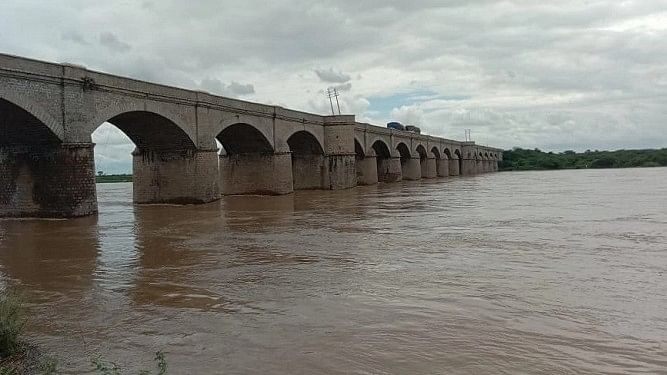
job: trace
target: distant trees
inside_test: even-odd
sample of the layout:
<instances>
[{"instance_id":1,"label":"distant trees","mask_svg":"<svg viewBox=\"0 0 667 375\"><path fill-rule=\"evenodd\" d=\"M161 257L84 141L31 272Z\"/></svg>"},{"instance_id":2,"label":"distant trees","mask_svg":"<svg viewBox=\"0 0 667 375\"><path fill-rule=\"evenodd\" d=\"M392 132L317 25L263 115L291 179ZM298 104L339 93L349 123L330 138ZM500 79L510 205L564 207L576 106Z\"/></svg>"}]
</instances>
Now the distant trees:
<instances>
[{"instance_id":1,"label":"distant trees","mask_svg":"<svg viewBox=\"0 0 667 375\"><path fill-rule=\"evenodd\" d=\"M661 166L667 166L667 148L655 150L639 150L595 151L587 150L581 153L569 150L560 153L544 152L536 148L532 150L517 148L503 152L503 160L499 166L500 170L542 170L565 169L600 168L656 167Z\"/></svg>"}]
</instances>

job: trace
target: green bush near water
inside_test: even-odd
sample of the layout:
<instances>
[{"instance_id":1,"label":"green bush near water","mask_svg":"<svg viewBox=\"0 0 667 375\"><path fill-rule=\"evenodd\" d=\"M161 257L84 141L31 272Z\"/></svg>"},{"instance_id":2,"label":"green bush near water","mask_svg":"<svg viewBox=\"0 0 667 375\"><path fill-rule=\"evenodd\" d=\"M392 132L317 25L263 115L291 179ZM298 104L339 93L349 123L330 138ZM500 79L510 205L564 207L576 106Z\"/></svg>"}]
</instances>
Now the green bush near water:
<instances>
[{"instance_id":1,"label":"green bush near water","mask_svg":"<svg viewBox=\"0 0 667 375\"><path fill-rule=\"evenodd\" d=\"M0 359L6 358L15 354L21 350L21 344L20 339L26 324L23 308L19 297L10 293L0 296Z\"/></svg>"},{"instance_id":2,"label":"green bush near water","mask_svg":"<svg viewBox=\"0 0 667 375\"><path fill-rule=\"evenodd\" d=\"M499 170L545 170L568 169L603 168L659 167L667 165L667 148L651 150L586 151L579 153L572 151L565 151L560 153L544 152L538 149L533 150L517 148L503 152L503 160L499 165Z\"/></svg>"}]
</instances>

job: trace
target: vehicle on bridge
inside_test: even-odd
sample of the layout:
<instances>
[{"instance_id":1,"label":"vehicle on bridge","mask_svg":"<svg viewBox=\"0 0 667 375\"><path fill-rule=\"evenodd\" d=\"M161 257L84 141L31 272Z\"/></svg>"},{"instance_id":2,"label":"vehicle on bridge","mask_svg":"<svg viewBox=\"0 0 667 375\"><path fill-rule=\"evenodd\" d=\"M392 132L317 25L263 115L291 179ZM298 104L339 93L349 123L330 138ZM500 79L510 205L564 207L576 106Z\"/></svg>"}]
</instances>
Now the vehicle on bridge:
<instances>
[{"instance_id":1,"label":"vehicle on bridge","mask_svg":"<svg viewBox=\"0 0 667 375\"><path fill-rule=\"evenodd\" d=\"M405 130L408 131L413 132L419 134L421 134L421 129L419 127L411 125L407 125L406 127L405 125Z\"/></svg>"},{"instance_id":2,"label":"vehicle on bridge","mask_svg":"<svg viewBox=\"0 0 667 375\"><path fill-rule=\"evenodd\" d=\"M387 126L388 129L402 130L406 130L405 126L404 126L399 122L388 122L386 126Z\"/></svg>"}]
</instances>

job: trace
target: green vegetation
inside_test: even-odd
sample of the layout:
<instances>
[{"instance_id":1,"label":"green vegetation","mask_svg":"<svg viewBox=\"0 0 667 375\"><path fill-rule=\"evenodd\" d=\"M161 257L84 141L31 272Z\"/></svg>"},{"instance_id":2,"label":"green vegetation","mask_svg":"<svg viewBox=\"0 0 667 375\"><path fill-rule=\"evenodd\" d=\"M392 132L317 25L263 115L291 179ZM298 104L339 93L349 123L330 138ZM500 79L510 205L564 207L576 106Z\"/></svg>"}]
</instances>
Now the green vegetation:
<instances>
[{"instance_id":1,"label":"green vegetation","mask_svg":"<svg viewBox=\"0 0 667 375\"><path fill-rule=\"evenodd\" d=\"M96 183L111 183L128 182L132 182L132 176L133 175L129 174L109 175L99 174L96 177Z\"/></svg>"},{"instance_id":2,"label":"green vegetation","mask_svg":"<svg viewBox=\"0 0 667 375\"><path fill-rule=\"evenodd\" d=\"M517 148L503 152L503 160L499 165L499 170L544 170L598 168L619 168L667 166L667 148L656 150L647 150L587 151L580 153L572 151L565 151L561 153L545 152L538 149L532 150Z\"/></svg>"},{"instance_id":3,"label":"green vegetation","mask_svg":"<svg viewBox=\"0 0 667 375\"><path fill-rule=\"evenodd\" d=\"M12 375L29 374L52 375L61 373L57 359L42 355L37 348L24 342L21 338L27 321L21 299L17 295L10 293L5 293L0 296L0 375ZM91 361L94 373L102 375L119 375L123 374L119 366L114 363L97 358ZM139 371L138 375L149 375L153 374L162 375L167 374L167 364L163 352L158 351L154 357L156 373L146 370Z\"/></svg>"},{"instance_id":4,"label":"green vegetation","mask_svg":"<svg viewBox=\"0 0 667 375\"><path fill-rule=\"evenodd\" d=\"M22 333L26 323L21 302L18 296L9 293L0 296L0 359L9 357L19 352L21 348L21 344L19 339Z\"/></svg>"}]
</instances>

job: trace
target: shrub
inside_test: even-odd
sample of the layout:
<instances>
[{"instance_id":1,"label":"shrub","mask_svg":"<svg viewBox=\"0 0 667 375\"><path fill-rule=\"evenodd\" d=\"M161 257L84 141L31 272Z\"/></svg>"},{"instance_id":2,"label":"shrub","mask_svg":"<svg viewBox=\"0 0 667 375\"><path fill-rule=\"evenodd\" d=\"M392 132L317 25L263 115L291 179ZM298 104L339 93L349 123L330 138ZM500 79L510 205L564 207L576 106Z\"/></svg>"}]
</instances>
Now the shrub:
<instances>
[{"instance_id":1,"label":"shrub","mask_svg":"<svg viewBox=\"0 0 667 375\"><path fill-rule=\"evenodd\" d=\"M20 299L16 295L9 293L0 296L0 358L10 356L16 353L21 349L20 338L26 323L26 320L23 315L24 313Z\"/></svg>"}]
</instances>

